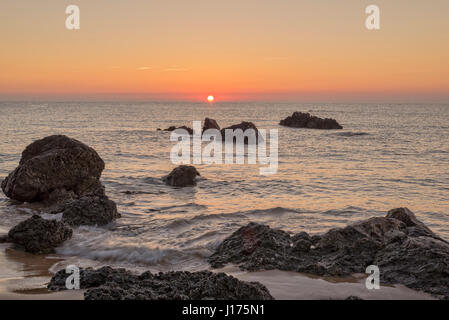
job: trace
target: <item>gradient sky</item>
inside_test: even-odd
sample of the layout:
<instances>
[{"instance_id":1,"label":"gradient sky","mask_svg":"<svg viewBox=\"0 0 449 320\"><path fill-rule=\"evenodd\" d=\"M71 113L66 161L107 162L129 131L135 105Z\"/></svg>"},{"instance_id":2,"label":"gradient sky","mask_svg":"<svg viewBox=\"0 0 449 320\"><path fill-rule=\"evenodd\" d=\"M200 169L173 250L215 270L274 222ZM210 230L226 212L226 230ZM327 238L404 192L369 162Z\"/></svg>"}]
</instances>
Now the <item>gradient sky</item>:
<instances>
[{"instance_id":1,"label":"gradient sky","mask_svg":"<svg viewBox=\"0 0 449 320\"><path fill-rule=\"evenodd\" d=\"M299 101L376 100L449 100L449 1L445 0L275 0L166 0L162 1L126 0L42 0L36 1L14 0L0 0L0 100L59 99L97 99L204 100L208 94L214 94L218 101L235 100L295 100ZM365 6L376 3L381 8L381 31L368 31L365 27ZM81 30L71 32L65 28L65 6L76 3L81 9Z\"/></svg>"}]
</instances>

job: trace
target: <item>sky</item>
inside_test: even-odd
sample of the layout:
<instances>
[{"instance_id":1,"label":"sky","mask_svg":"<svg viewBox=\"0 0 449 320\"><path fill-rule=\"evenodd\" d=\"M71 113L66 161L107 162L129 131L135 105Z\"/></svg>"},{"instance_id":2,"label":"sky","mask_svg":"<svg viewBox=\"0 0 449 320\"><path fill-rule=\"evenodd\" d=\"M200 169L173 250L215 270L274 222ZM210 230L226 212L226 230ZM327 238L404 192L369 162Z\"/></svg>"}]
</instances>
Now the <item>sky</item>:
<instances>
[{"instance_id":1,"label":"sky","mask_svg":"<svg viewBox=\"0 0 449 320\"><path fill-rule=\"evenodd\" d=\"M42 0L36 1L14 0L1 0L0 5L0 100L183 100L202 101L209 95L214 95L217 101L259 100L275 101L449 101L449 1L445 0L230 0L94 0ZM365 26L365 8L371 4L379 5L381 30L369 31ZM80 9L80 30L66 30L66 5L77 4Z\"/></svg>"}]
</instances>

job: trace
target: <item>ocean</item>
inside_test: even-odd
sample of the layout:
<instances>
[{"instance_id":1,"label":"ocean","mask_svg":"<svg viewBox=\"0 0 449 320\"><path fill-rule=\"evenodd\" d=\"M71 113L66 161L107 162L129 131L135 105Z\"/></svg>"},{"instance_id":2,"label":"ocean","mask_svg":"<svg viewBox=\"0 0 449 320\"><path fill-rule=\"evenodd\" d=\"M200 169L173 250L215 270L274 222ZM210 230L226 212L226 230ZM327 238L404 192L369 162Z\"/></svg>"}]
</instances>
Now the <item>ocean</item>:
<instances>
[{"instance_id":1,"label":"ocean","mask_svg":"<svg viewBox=\"0 0 449 320\"><path fill-rule=\"evenodd\" d=\"M1 102L0 177L4 177L17 166L23 149L34 140L55 134L63 134L81 141L94 148L107 164L102 177L108 196L117 203L122 218L105 227L79 227L74 230L74 236L57 249L57 255L63 257L66 262L92 266L108 265L124 267L135 270L148 269L157 271L209 269L207 258L224 238L251 221L261 223L293 233L304 231L315 234L374 216L384 216L389 209L406 206L437 234L449 241L449 104L292 103L255 103L106 102ZM202 176L196 187L176 188L165 185L160 179L175 167L170 160L170 151L176 142L170 142L170 133L156 129L185 125L191 127L193 120L204 120L205 116L214 119L223 127L249 120L261 129L279 129L279 162L277 174L269 176L259 175L259 164L227 165L195 165ZM316 116L334 118L343 126L343 130L314 130L282 127L277 123L295 111L309 112ZM34 212L31 205L13 203L0 193L0 234L28 217Z\"/></svg>"}]
</instances>

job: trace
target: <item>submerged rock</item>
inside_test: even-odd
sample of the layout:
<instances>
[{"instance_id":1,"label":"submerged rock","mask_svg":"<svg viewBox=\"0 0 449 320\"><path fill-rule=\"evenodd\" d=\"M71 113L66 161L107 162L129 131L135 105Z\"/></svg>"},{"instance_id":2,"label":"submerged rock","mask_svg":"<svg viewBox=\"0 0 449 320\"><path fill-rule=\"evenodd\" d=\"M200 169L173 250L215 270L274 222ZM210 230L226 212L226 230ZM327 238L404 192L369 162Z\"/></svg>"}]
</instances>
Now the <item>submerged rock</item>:
<instances>
[{"instance_id":1,"label":"submerged rock","mask_svg":"<svg viewBox=\"0 0 449 320\"><path fill-rule=\"evenodd\" d=\"M24 247L25 250L34 254L38 254L53 253L55 248L62 244L65 241L72 237L72 230L63 223L53 220L46 220L37 215L33 215L32 217L20 223L9 231L8 236L8 241Z\"/></svg>"},{"instance_id":2,"label":"submerged rock","mask_svg":"<svg viewBox=\"0 0 449 320\"><path fill-rule=\"evenodd\" d=\"M181 165L171 171L171 173L163 178L163 181L168 185L177 187L196 186L196 177L201 175L200 174L195 167L186 165Z\"/></svg>"},{"instance_id":3,"label":"submerged rock","mask_svg":"<svg viewBox=\"0 0 449 320\"><path fill-rule=\"evenodd\" d=\"M223 273L213 273L208 271L194 272L186 272L180 271L155 274L148 272L136 275L124 269L114 269L110 267L103 267L96 270L89 268L80 270L80 289L88 289L84 295L86 300L198 300L202 299L251 300L269 300L273 299L266 287L256 282L244 282ZM51 291L66 290L66 280L69 275L63 270L59 270L51 280L48 287Z\"/></svg>"},{"instance_id":4,"label":"submerged rock","mask_svg":"<svg viewBox=\"0 0 449 320\"><path fill-rule=\"evenodd\" d=\"M80 142L62 135L55 135L38 140L27 146L23 153L18 167L5 178L1 185L2 189L6 196L12 199L24 202L30 202L46 200L50 198L57 198L63 193L65 198L68 193L74 196L80 196L94 192L100 186L99 179L104 168L105 164L95 150Z\"/></svg>"},{"instance_id":5,"label":"submerged rock","mask_svg":"<svg viewBox=\"0 0 449 320\"><path fill-rule=\"evenodd\" d=\"M290 116L280 121L280 125L296 128L324 129L328 130L331 129L344 129L336 120L327 118L323 119L315 116L313 116L308 113L295 112Z\"/></svg>"},{"instance_id":6,"label":"submerged rock","mask_svg":"<svg viewBox=\"0 0 449 320\"><path fill-rule=\"evenodd\" d=\"M255 143L259 143L259 132L256 126L251 122L246 122L244 121L239 124L233 125L232 126L221 129L221 133L223 141L225 141L226 137L226 130L239 130L239 129L243 131L243 134L249 135L252 131L254 134L254 138ZM248 136L244 136L243 139L244 144L248 144L252 141ZM235 143L239 141L236 137L233 137L233 142Z\"/></svg>"},{"instance_id":7,"label":"submerged rock","mask_svg":"<svg viewBox=\"0 0 449 320\"><path fill-rule=\"evenodd\" d=\"M116 204L105 196L87 196L67 202L62 212L62 220L71 226L90 225L96 225L100 226L105 225L122 216L117 212L117 208Z\"/></svg>"},{"instance_id":8,"label":"submerged rock","mask_svg":"<svg viewBox=\"0 0 449 320\"><path fill-rule=\"evenodd\" d=\"M202 132L203 134L206 130L211 129L215 129L219 131L220 131L220 127L216 121L217 120L211 119L206 117L204 121Z\"/></svg>"},{"instance_id":9,"label":"submerged rock","mask_svg":"<svg viewBox=\"0 0 449 320\"><path fill-rule=\"evenodd\" d=\"M221 267L228 263L236 264L241 268L249 271L275 269L308 273L324 276L342 276L357 273L364 273L369 265L377 265L380 269L382 283L403 284L413 289L425 291L441 298L449 298L449 243L436 235L420 221L406 207L389 211L386 217L376 217L341 228L332 229L321 236L311 236L303 232L292 237L285 232L271 229L267 226L253 223L239 229L220 244L209 260L212 267Z\"/></svg>"}]
</instances>

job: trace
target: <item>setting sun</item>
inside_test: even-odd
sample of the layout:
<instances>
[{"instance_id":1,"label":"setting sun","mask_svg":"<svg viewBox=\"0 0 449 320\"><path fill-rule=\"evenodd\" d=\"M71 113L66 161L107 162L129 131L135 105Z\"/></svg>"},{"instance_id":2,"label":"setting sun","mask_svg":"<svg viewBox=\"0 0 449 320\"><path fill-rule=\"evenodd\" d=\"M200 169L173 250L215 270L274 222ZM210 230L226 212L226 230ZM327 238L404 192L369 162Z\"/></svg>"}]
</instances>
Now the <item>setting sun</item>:
<instances>
[{"instance_id":1,"label":"setting sun","mask_svg":"<svg viewBox=\"0 0 449 320\"><path fill-rule=\"evenodd\" d=\"M207 97L208 102L213 102L215 100L214 96L211 95Z\"/></svg>"}]
</instances>

